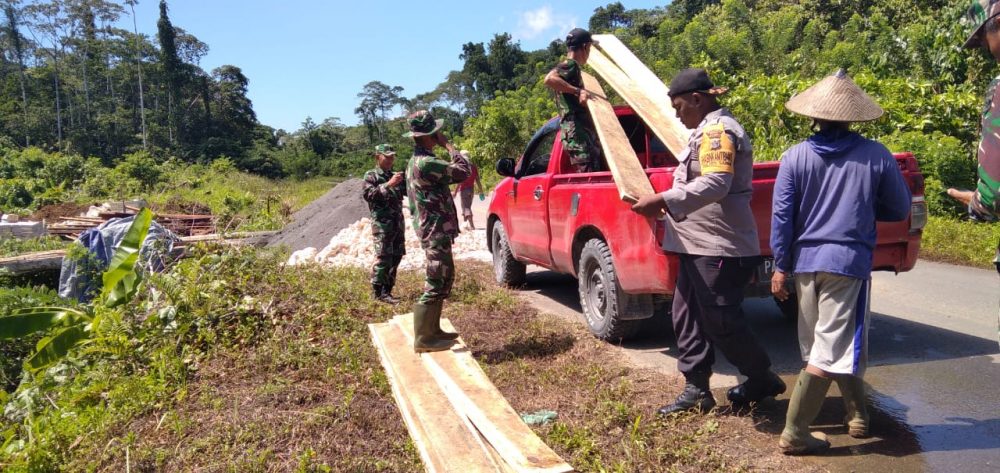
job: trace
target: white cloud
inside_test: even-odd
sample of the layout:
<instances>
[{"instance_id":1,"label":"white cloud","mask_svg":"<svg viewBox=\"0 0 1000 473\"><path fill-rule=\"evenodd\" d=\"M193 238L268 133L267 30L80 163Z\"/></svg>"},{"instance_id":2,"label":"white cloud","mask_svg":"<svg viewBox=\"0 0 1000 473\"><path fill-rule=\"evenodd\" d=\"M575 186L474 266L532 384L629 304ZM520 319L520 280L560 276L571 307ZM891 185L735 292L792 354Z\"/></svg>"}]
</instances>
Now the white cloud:
<instances>
[{"instance_id":1,"label":"white cloud","mask_svg":"<svg viewBox=\"0 0 1000 473\"><path fill-rule=\"evenodd\" d=\"M544 34L550 34L554 37L560 37L570 30L576 24L577 19L573 16L554 13L552 6L546 5L536 9L522 12L518 16L518 25L514 33L515 39L522 40L530 40L538 38Z\"/></svg>"}]
</instances>

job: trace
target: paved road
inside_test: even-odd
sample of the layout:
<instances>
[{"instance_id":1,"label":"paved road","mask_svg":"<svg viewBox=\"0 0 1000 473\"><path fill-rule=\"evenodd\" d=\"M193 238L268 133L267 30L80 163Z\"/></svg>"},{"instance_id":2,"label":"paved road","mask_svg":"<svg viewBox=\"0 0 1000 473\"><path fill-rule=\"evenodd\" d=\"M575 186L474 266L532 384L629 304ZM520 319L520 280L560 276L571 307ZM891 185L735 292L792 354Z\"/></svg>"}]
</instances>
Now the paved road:
<instances>
[{"instance_id":1,"label":"paved road","mask_svg":"<svg viewBox=\"0 0 1000 473\"><path fill-rule=\"evenodd\" d=\"M870 331L870 366L865 377L871 394L874 437L866 440L853 440L836 424L843 411L836 388L817 422L831 438L834 447L829 456L813 459L832 471L915 472L1000 472L1000 346L998 342L998 316L1000 312L1000 279L995 271L968 268L920 260L914 270L900 275L881 272L873 275L872 324ZM755 334L765 343L775 367L791 387L801 366L794 324L784 321L771 299L751 299L744 306ZM531 267L522 295L541 310L583 324L574 278ZM676 348L670 329L620 348L636 365L676 374L675 358ZM761 410L761 429L779 433L789 392ZM719 355L712 387L718 389L737 384L736 370ZM480 205L475 208L477 220L483 219L486 212Z\"/></svg>"}]
</instances>

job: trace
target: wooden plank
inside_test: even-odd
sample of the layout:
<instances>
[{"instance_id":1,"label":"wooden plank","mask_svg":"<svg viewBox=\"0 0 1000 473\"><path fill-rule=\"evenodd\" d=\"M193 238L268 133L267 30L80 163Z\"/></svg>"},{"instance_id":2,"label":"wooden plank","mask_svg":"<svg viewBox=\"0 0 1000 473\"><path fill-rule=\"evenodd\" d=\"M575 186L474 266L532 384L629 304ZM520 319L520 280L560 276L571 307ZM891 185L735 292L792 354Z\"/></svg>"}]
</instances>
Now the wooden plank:
<instances>
[{"instance_id":1,"label":"wooden plank","mask_svg":"<svg viewBox=\"0 0 1000 473\"><path fill-rule=\"evenodd\" d=\"M680 155L686 147L690 132L679 120L669 100L655 99L632 78L602 53L596 49L592 49L588 63L636 112L656 135L667 147L675 157Z\"/></svg>"},{"instance_id":2,"label":"wooden plank","mask_svg":"<svg viewBox=\"0 0 1000 473\"><path fill-rule=\"evenodd\" d=\"M652 186L614 111L613 106L604 97L593 96L587 102L594 124L604 152L605 159L618 189L621 200L632 203L637 202L639 198L655 193ZM597 79L586 73L582 73L584 86L588 90L604 96L604 91Z\"/></svg>"},{"instance_id":3,"label":"wooden plank","mask_svg":"<svg viewBox=\"0 0 1000 473\"><path fill-rule=\"evenodd\" d=\"M441 387L456 410L465 415L510 468L517 473L564 473L574 471L572 467L547 446L521 419L517 413L484 373L465 345L460 341L449 350L422 354L421 358L428 370ZM412 313L393 318L391 323L399 326L412 341ZM454 329L445 318L440 323L445 330Z\"/></svg>"},{"instance_id":4,"label":"wooden plank","mask_svg":"<svg viewBox=\"0 0 1000 473\"><path fill-rule=\"evenodd\" d=\"M414 443L428 472L455 473L500 471L477 438L446 400L445 395L426 369L419 357L412 352L412 344L395 324L369 324L372 337L390 382L395 400Z\"/></svg>"},{"instance_id":5,"label":"wooden plank","mask_svg":"<svg viewBox=\"0 0 1000 473\"><path fill-rule=\"evenodd\" d=\"M658 76L654 73L640 60L635 56L633 52L616 37L609 34L593 35L599 42L598 48L609 58L613 61L648 94L653 101L663 101L669 104L670 100L668 93L669 89Z\"/></svg>"}]
</instances>

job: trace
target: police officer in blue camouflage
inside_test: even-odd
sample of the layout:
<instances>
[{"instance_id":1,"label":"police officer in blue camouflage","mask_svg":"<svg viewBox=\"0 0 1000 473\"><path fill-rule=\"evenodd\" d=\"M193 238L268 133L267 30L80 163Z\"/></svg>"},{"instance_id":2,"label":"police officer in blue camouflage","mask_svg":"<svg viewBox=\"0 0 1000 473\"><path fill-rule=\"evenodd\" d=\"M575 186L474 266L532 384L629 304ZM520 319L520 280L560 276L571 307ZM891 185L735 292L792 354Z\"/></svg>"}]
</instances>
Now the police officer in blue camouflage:
<instances>
[{"instance_id":1,"label":"police officer in blue camouflage","mask_svg":"<svg viewBox=\"0 0 1000 473\"><path fill-rule=\"evenodd\" d=\"M441 132L443 120L436 120L429 112L422 110L409 115L407 119L410 131L403 136L412 137L415 145L414 154L406 166L406 178L410 209L416 234L425 252L427 262L424 292L413 309L415 338L414 348L417 353L446 350L453 344L459 334L442 331L439 324L444 301L450 294L455 274L452 252L452 242L459 233L459 225L455 204L448 185L462 182L472 173L470 164ZM435 156L433 150L438 146L444 147L450 155L450 160L444 160Z\"/></svg>"},{"instance_id":2,"label":"police officer in blue camouflage","mask_svg":"<svg viewBox=\"0 0 1000 473\"><path fill-rule=\"evenodd\" d=\"M394 304L399 302L391 295L396 279L397 268L405 253L404 220L402 210L402 201L406 188L405 177L402 172L392 172L396 152L390 144L380 144L375 148L376 168L366 172L364 176L363 197L371 211L372 229L376 256L371 273L371 281L374 297L383 302Z\"/></svg>"}]
</instances>

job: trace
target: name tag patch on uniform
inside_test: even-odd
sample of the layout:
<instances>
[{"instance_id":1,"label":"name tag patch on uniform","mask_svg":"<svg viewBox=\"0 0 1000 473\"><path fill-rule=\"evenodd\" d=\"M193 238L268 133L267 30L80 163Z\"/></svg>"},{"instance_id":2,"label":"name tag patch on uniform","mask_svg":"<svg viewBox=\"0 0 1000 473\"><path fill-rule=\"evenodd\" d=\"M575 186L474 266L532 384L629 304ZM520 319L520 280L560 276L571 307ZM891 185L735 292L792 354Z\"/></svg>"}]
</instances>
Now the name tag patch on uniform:
<instances>
[{"instance_id":1,"label":"name tag patch on uniform","mask_svg":"<svg viewBox=\"0 0 1000 473\"><path fill-rule=\"evenodd\" d=\"M724 125L720 123L706 125L703 130L703 134L699 154L699 159L701 166L702 173L734 173L733 164L735 156L735 145L732 139L725 131Z\"/></svg>"}]
</instances>

